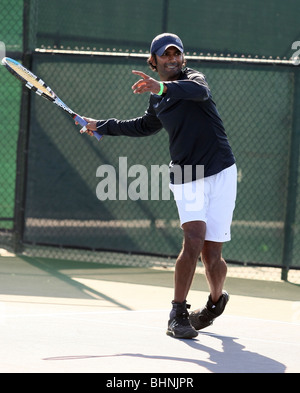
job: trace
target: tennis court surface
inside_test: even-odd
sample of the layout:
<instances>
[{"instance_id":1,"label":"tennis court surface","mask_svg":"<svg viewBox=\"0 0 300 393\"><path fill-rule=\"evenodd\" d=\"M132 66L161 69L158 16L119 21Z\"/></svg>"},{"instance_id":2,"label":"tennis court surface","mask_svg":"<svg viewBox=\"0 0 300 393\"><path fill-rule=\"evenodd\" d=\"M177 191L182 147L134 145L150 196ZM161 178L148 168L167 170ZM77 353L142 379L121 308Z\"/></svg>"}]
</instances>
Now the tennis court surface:
<instances>
[{"instance_id":1,"label":"tennis court surface","mask_svg":"<svg viewBox=\"0 0 300 393\"><path fill-rule=\"evenodd\" d=\"M103 373L107 374L130 373L179 373L187 375L195 373L295 373L300 371L300 289L299 284L228 277L226 287L231 297L225 314L217 320L213 326L202 331L195 340L178 340L170 338L165 333L173 292L173 272L169 270L145 268L121 267L82 262L75 262L28 257L2 256L0 260L0 373ZM197 272L188 301L195 309L205 304L208 294L204 275Z\"/></svg>"}]
</instances>

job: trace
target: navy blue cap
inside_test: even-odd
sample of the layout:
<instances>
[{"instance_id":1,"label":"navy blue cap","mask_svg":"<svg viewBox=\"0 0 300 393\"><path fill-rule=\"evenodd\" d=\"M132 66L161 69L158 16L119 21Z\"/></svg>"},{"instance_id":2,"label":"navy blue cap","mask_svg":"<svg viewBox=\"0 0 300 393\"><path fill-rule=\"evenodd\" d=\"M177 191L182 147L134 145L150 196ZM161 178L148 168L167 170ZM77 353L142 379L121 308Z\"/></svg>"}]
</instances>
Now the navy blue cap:
<instances>
[{"instance_id":1,"label":"navy blue cap","mask_svg":"<svg viewBox=\"0 0 300 393\"><path fill-rule=\"evenodd\" d=\"M184 50L183 44L181 40L177 35L169 33L164 33L159 35L154 38L151 44L150 51L151 54L157 54L158 56L162 56L166 49L172 46L177 47L175 48L179 49L183 54Z\"/></svg>"}]
</instances>

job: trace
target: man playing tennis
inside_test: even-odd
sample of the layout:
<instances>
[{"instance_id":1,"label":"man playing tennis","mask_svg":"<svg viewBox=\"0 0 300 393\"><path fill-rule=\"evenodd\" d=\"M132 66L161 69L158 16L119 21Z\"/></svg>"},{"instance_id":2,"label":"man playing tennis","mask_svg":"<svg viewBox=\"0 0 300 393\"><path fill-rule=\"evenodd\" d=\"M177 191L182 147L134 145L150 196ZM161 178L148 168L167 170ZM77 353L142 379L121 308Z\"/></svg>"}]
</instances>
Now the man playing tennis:
<instances>
[{"instance_id":1,"label":"man playing tennis","mask_svg":"<svg viewBox=\"0 0 300 393\"><path fill-rule=\"evenodd\" d=\"M171 187L176 201L184 237L182 249L176 262L174 296L168 324L167 334L176 338L193 338L199 335L197 331L211 325L216 317L222 314L229 299L227 292L223 288L227 272L226 263L222 257L222 243L230 240L230 229L236 196L237 173L234 156L226 135L223 125L204 75L197 71L185 67L184 51L182 42L179 37L173 34L165 33L154 38L150 49L151 55L147 62L153 70L158 73L160 82L140 71L131 71L142 78L132 86L134 94L151 93L148 108L144 115L135 119L123 121L115 119L99 120L84 118L88 121L87 132L90 136L95 132L104 135L125 135L133 137L151 136L163 128L169 133L169 147L172 160L170 166L180 166L183 174L185 166L191 166L192 170L191 178L185 179L183 175L179 180L171 175ZM204 265L210 293L207 303L204 308L188 313L189 306L186 301L193 279L199 255ZM187 210L188 188L204 181L204 197L199 199L199 206ZM197 169L201 165L204 169L204 179L199 176Z\"/></svg>"}]
</instances>

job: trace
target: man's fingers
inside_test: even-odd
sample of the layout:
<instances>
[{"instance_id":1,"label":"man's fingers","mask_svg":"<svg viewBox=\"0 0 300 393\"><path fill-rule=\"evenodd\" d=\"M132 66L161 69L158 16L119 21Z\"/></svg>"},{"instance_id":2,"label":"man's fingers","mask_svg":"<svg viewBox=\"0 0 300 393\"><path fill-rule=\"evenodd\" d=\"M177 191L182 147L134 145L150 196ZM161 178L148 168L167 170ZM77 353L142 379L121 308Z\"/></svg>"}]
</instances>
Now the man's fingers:
<instances>
[{"instance_id":1,"label":"man's fingers","mask_svg":"<svg viewBox=\"0 0 300 393\"><path fill-rule=\"evenodd\" d=\"M145 79L149 79L151 77L146 74L140 71L132 70L132 73L140 76Z\"/></svg>"},{"instance_id":2,"label":"man's fingers","mask_svg":"<svg viewBox=\"0 0 300 393\"><path fill-rule=\"evenodd\" d=\"M139 80L139 81L135 83L132 87L132 91L133 89L134 91L140 88L146 87L147 86L147 82L144 80Z\"/></svg>"},{"instance_id":3,"label":"man's fingers","mask_svg":"<svg viewBox=\"0 0 300 393\"><path fill-rule=\"evenodd\" d=\"M90 130L86 130L86 132L89 136L93 136L94 134L94 132Z\"/></svg>"},{"instance_id":4,"label":"man's fingers","mask_svg":"<svg viewBox=\"0 0 300 393\"><path fill-rule=\"evenodd\" d=\"M82 117L85 121L89 123L90 122L95 121L95 119L89 118L82 116ZM79 124L78 121L75 121L75 124L78 125Z\"/></svg>"},{"instance_id":5,"label":"man's fingers","mask_svg":"<svg viewBox=\"0 0 300 393\"><path fill-rule=\"evenodd\" d=\"M160 90L160 82L157 81L151 78L150 78L146 80L140 80L133 85L132 88L134 94L140 94L148 92L153 92L151 93L157 94Z\"/></svg>"},{"instance_id":6,"label":"man's fingers","mask_svg":"<svg viewBox=\"0 0 300 393\"><path fill-rule=\"evenodd\" d=\"M91 130L84 128L80 130L81 135L82 134L85 133L91 136L95 135L93 134L95 133Z\"/></svg>"},{"instance_id":7,"label":"man's fingers","mask_svg":"<svg viewBox=\"0 0 300 393\"><path fill-rule=\"evenodd\" d=\"M80 130L80 132L81 134L86 133L91 136L95 135L94 134L94 131L97 131L97 120L90 118L89 118L82 116L82 117L88 124ZM77 125L79 124L76 120L75 123Z\"/></svg>"},{"instance_id":8,"label":"man's fingers","mask_svg":"<svg viewBox=\"0 0 300 393\"><path fill-rule=\"evenodd\" d=\"M153 84L155 81L148 75L140 71L132 70L132 73L139 76L143 78L135 83L132 87L133 92L136 94L141 94L147 92L151 92L153 89Z\"/></svg>"}]
</instances>

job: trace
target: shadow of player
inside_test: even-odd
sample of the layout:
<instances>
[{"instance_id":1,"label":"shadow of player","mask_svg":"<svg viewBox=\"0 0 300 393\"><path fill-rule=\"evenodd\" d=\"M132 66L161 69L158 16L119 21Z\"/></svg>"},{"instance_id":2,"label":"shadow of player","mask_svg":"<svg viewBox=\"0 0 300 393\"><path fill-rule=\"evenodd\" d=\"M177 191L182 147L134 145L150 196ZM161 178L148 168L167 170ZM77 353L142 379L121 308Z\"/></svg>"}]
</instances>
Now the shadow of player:
<instances>
[{"instance_id":1,"label":"shadow of player","mask_svg":"<svg viewBox=\"0 0 300 393\"><path fill-rule=\"evenodd\" d=\"M140 353L124 353L108 355L91 355L65 356L46 358L42 360L65 360L63 361L96 358L121 357L130 357L146 359L171 361L195 364L206 369L208 371L214 373L284 373L286 369L285 365L275 360L263 355L245 349L245 346L237 342L238 338L227 336L223 336L210 333L201 333L201 335L206 335L221 341L222 350L217 350L211 347L203 345L199 340L178 340L197 351L206 352L210 357L204 360L195 358L189 358L160 355L147 355Z\"/></svg>"}]
</instances>

